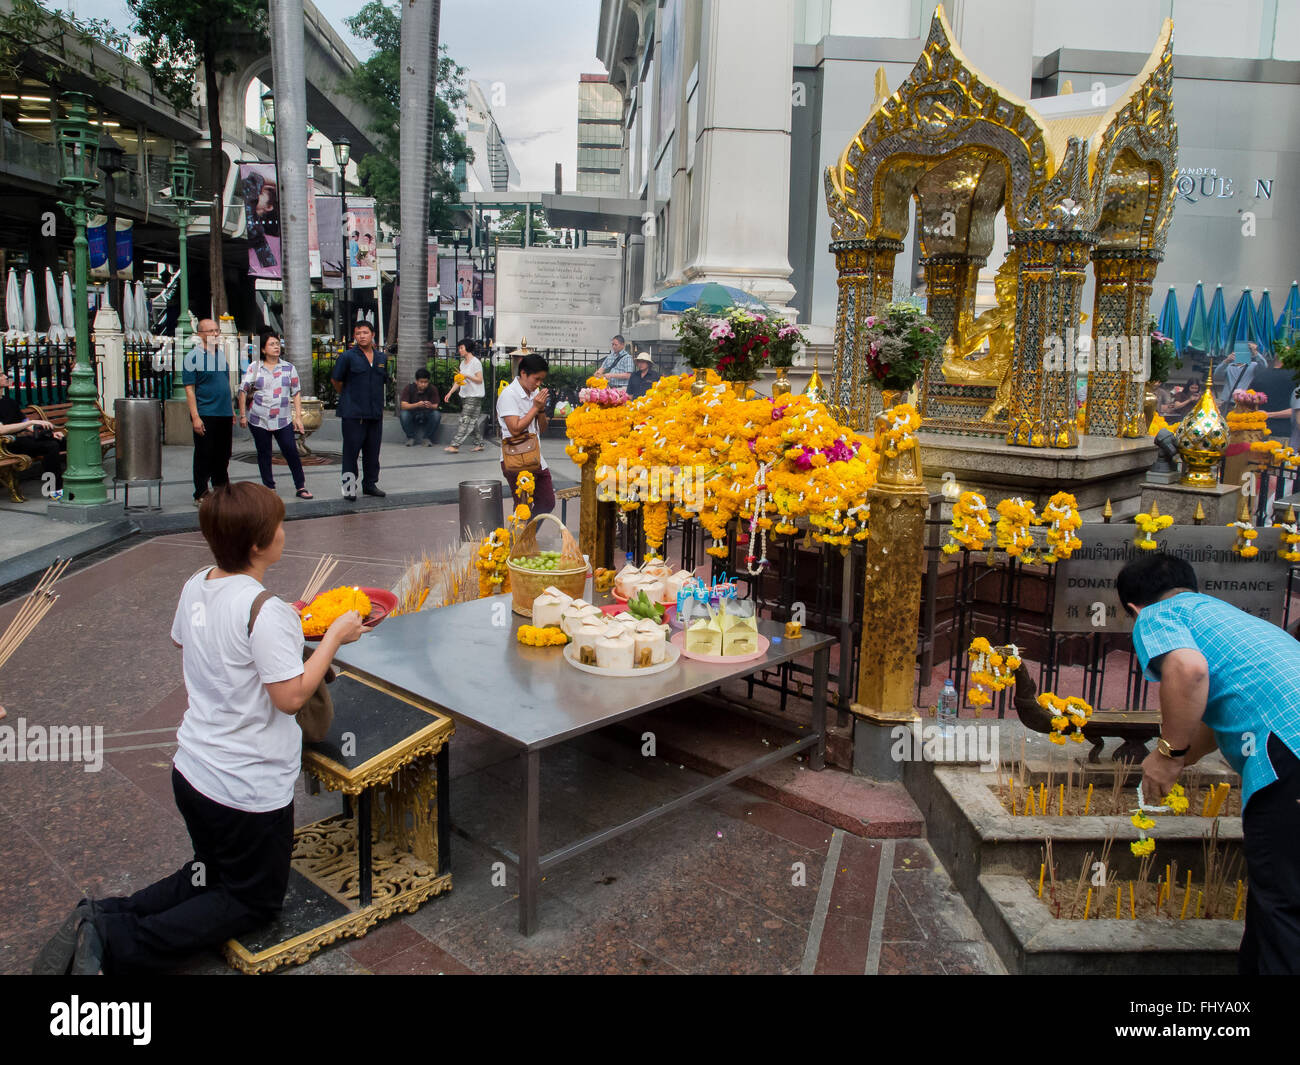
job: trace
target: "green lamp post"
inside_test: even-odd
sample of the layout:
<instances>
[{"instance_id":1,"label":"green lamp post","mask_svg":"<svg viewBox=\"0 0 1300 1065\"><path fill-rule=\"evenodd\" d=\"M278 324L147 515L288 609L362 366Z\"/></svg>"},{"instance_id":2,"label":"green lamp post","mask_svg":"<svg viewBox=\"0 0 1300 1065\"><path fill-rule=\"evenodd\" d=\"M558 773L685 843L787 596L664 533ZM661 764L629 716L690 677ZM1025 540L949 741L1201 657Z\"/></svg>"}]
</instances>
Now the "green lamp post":
<instances>
[{"instance_id":1,"label":"green lamp post","mask_svg":"<svg viewBox=\"0 0 1300 1065\"><path fill-rule=\"evenodd\" d=\"M65 474L63 503L87 507L107 504L100 436L100 416L94 370L91 363L88 303L88 247L86 228L90 209L86 203L89 191L99 184L96 174L99 134L89 117L90 96L70 91L60 96L65 116L56 124L60 164L60 182L68 191L73 201L59 203L74 223L75 357L68 394L71 406L67 421L67 469Z\"/></svg>"},{"instance_id":2,"label":"green lamp post","mask_svg":"<svg viewBox=\"0 0 1300 1065\"><path fill-rule=\"evenodd\" d=\"M187 319L189 312L187 234L193 202L195 168L188 160L188 151L182 146L176 145L171 165L172 189L172 200L176 207L178 230L178 247L180 276L179 287L180 312L178 316L175 356L173 366L173 383L172 400L186 402L186 396L181 372L185 351Z\"/></svg>"}]
</instances>

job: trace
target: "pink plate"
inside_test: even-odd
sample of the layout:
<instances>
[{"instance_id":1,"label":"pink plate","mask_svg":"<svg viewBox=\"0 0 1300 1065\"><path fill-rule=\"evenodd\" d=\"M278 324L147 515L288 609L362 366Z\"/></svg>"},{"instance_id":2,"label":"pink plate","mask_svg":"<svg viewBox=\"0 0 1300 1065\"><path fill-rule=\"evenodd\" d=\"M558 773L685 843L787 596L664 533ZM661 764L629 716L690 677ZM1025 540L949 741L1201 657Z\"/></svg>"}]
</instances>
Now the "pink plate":
<instances>
[{"instance_id":1,"label":"pink plate","mask_svg":"<svg viewBox=\"0 0 1300 1065\"><path fill-rule=\"evenodd\" d=\"M761 634L757 636L757 650L753 654L742 656L705 655L688 652L684 645L684 633L679 631L670 638L670 643L680 649L682 657L710 664L730 665L759 659L765 655L770 645L769 639Z\"/></svg>"},{"instance_id":2,"label":"pink plate","mask_svg":"<svg viewBox=\"0 0 1300 1065\"><path fill-rule=\"evenodd\" d=\"M366 631L371 631L390 613L398 607L398 598L391 592L383 589L361 586L359 590L365 594L371 601L371 615L364 621L363 626ZM292 605L301 613L307 604L301 601L295 601ZM305 636L306 641L319 641L321 636Z\"/></svg>"}]
</instances>

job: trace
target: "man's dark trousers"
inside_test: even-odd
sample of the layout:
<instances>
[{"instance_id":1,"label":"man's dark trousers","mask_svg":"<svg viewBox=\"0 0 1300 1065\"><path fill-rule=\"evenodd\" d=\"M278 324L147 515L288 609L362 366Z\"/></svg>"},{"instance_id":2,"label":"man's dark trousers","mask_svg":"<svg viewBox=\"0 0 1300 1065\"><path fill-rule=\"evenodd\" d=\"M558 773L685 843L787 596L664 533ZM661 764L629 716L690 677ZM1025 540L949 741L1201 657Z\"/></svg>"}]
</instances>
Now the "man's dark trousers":
<instances>
[{"instance_id":1,"label":"man's dark trousers","mask_svg":"<svg viewBox=\"0 0 1300 1065\"><path fill-rule=\"evenodd\" d=\"M232 450L233 417L224 416L200 415L206 431L202 434L194 433L193 477L195 489L194 495L197 500L208 491L209 482L214 489L229 482L228 467Z\"/></svg>"},{"instance_id":2,"label":"man's dark trousers","mask_svg":"<svg viewBox=\"0 0 1300 1065\"><path fill-rule=\"evenodd\" d=\"M379 457L382 434L382 419L342 418L343 449L342 454L342 471L344 478L344 491L346 495L355 494L358 474L358 455L360 455L364 475L360 481L362 489L375 488L378 483L380 468Z\"/></svg>"},{"instance_id":3,"label":"man's dark trousers","mask_svg":"<svg viewBox=\"0 0 1300 1065\"><path fill-rule=\"evenodd\" d=\"M1269 735L1266 751L1278 779L1253 794L1243 816L1243 846L1247 865L1248 887L1244 934L1239 953L1240 975L1300 975L1300 760L1274 735Z\"/></svg>"}]
</instances>

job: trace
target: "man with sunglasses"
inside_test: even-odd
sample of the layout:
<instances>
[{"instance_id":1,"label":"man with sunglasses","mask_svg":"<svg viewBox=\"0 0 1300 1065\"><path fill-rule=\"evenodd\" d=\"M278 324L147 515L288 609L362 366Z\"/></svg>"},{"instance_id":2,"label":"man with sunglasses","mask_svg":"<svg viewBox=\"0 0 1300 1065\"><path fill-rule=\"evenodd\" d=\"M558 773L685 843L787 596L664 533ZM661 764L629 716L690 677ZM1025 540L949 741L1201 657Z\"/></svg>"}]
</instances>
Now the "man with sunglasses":
<instances>
[{"instance_id":1,"label":"man with sunglasses","mask_svg":"<svg viewBox=\"0 0 1300 1065\"><path fill-rule=\"evenodd\" d=\"M1160 552L1128 562L1116 578L1116 591L1126 612L1134 619L1133 644L1147 679L1160 683L1161 734L1156 749L1142 762L1144 799L1153 805L1168 792L1183 770L1217 747L1241 777L1243 837L1249 892L1238 968L1242 974L1300 974L1300 644L1283 629L1208 595L1199 594L1196 575L1189 562Z\"/></svg>"}]
</instances>

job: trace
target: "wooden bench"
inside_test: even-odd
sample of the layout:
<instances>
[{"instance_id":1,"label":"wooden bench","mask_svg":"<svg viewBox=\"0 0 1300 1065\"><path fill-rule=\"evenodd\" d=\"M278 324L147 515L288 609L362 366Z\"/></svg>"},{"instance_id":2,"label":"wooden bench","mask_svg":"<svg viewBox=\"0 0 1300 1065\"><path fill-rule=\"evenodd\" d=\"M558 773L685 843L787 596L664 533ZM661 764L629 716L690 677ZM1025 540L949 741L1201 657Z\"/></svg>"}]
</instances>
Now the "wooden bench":
<instances>
[{"instance_id":1,"label":"wooden bench","mask_svg":"<svg viewBox=\"0 0 1300 1065\"><path fill-rule=\"evenodd\" d=\"M26 455L10 453L5 446L13 441L13 435L2 435L0 439L0 482L7 487L11 500L16 503L25 502L25 498L19 487L19 476L32 465L32 458Z\"/></svg>"},{"instance_id":2,"label":"wooden bench","mask_svg":"<svg viewBox=\"0 0 1300 1065\"><path fill-rule=\"evenodd\" d=\"M1160 715L1158 710L1094 710L1083 729L1083 736L1093 745L1087 757L1090 763L1098 763L1107 738L1115 737L1123 741L1112 755L1112 761L1139 763L1149 754L1146 744L1160 734ZM1015 690L1014 705L1020 719L1027 728L1045 734L1051 733L1051 713L1037 704L1037 687L1023 664L1017 672L1018 681Z\"/></svg>"},{"instance_id":3,"label":"wooden bench","mask_svg":"<svg viewBox=\"0 0 1300 1065\"><path fill-rule=\"evenodd\" d=\"M35 405L24 408L24 416L50 422L56 430L66 433L67 420L72 408L71 402L57 404ZM97 402L96 407L100 420L100 429L101 461L115 446L115 420L108 415ZM66 456L66 435L63 451Z\"/></svg>"}]
</instances>

